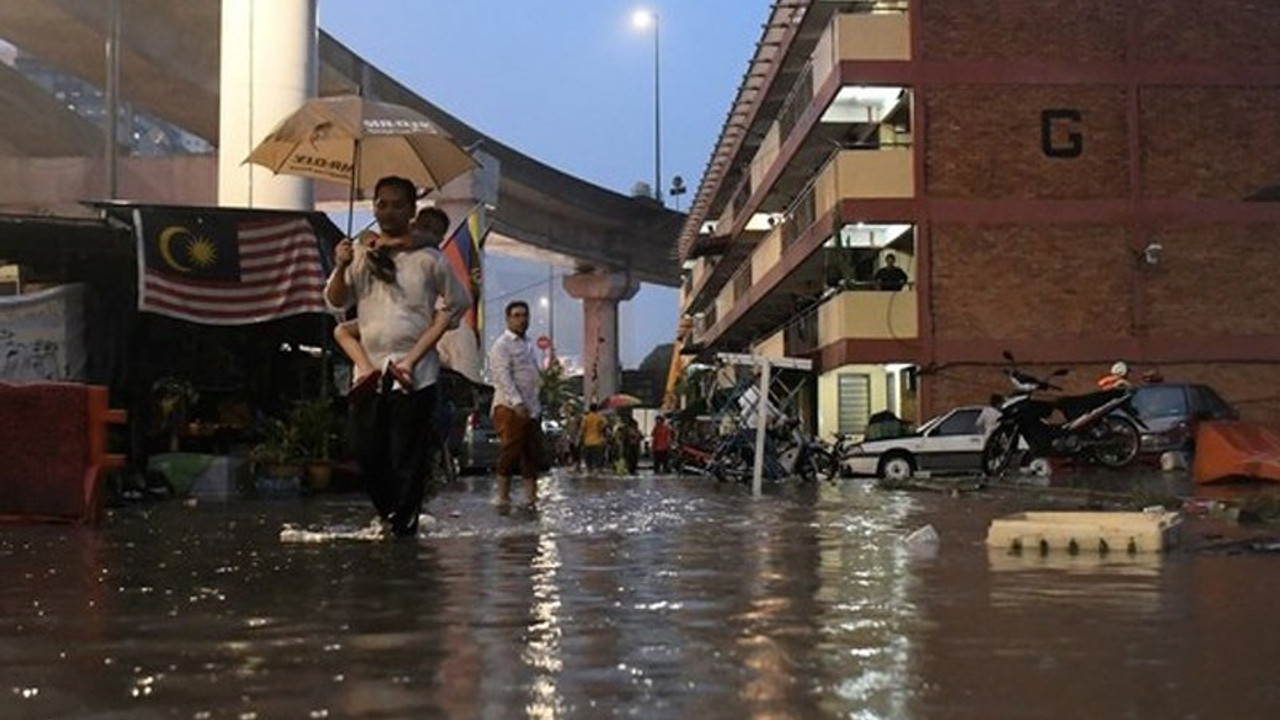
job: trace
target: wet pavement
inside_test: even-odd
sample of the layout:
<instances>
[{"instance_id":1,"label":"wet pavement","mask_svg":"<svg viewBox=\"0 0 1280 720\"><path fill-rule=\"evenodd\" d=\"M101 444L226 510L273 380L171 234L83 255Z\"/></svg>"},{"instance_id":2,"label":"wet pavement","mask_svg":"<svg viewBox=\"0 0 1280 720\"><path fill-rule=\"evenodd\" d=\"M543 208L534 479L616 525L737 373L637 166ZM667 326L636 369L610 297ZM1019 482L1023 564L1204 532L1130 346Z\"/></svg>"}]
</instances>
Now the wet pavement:
<instances>
[{"instance_id":1,"label":"wet pavement","mask_svg":"<svg viewBox=\"0 0 1280 720\"><path fill-rule=\"evenodd\" d=\"M757 499L745 488L689 478L586 479L560 475L544 481L541 513L499 516L488 503L490 481L481 477L441 495L429 508L438 518L418 540L282 542L285 527L327 533L357 530L371 515L356 494L192 504L172 501L118 507L100 529L36 526L0 527L0 718L646 718L1270 718L1280 716L1280 683L1275 682L1280 636L1280 554L1193 551L1241 529L1206 519L1187 523L1185 547L1162 556L1016 555L987 551L982 541L991 518L1046 503L1094 503L1088 489L1170 495L1191 492L1184 479L1149 472L1140 476L1055 476L1053 497L1035 489L964 492L886 491L864 481L779 490ZM906 536L927 523L937 529L937 544L908 544Z\"/></svg>"}]
</instances>

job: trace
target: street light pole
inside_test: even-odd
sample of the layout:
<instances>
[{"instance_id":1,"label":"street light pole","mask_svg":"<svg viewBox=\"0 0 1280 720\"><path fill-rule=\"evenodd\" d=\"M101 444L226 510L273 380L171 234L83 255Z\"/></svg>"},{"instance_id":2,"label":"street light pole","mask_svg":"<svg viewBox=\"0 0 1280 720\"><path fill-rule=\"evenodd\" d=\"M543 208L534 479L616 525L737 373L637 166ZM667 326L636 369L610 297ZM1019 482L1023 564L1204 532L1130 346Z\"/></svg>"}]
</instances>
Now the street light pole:
<instances>
[{"instance_id":1,"label":"street light pole","mask_svg":"<svg viewBox=\"0 0 1280 720\"><path fill-rule=\"evenodd\" d=\"M659 18L656 12L652 13L653 21L654 53L654 108L655 184L654 189L655 197L660 203L665 205L661 169L661 135L660 112L660 70L659 37Z\"/></svg>"},{"instance_id":2,"label":"street light pole","mask_svg":"<svg viewBox=\"0 0 1280 720\"><path fill-rule=\"evenodd\" d=\"M659 16L656 11L643 9L636 11L633 15L633 24L637 27L643 29L652 25L654 45L654 139L655 171L653 191L655 199L665 205L662 183L661 164L660 77L660 63Z\"/></svg>"}]
</instances>

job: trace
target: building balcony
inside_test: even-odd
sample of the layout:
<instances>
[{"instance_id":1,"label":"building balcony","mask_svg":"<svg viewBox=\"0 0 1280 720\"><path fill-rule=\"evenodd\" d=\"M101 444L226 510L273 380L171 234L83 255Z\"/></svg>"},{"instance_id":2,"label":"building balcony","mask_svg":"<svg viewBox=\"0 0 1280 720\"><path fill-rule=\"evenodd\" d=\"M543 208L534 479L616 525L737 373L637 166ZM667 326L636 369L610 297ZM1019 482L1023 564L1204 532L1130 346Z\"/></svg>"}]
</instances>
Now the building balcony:
<instances>
[{"instance_id":1,"label":"building balcony","mask_svg":"<svg viewBox=\"0 0 1280 720\"><path fill-rule=\"evenodd\" d=\"M843 13L834 15L813 52L813 86L821 86L833 72L838 72L839 64L844 61L909 61L911 57L910 24L905 2L883 3L884 12L860 13Z\"/></svg>"},{"instance_id":2,"label":"building balcony","mask_svg":"<svg viewBox=\"0 0 1280 720\"><path fill-rule=\"evenodd\" d=\"M843 199L912 198L914 193L914 166L911 148L907 146L865 150L840 150L822 169L815 183L816 214L820 216L838 206Z\"/></svg>"},{"instance_id":3,"label":"building balcony","mask_svg":"<svg viewBox=\"0 0 1280 720\"><path fill-rule=\"evenodd\" d=\"M817 338L816 349L844 340L873 340L914 339L918 337L918 321L917 292L909 287L896 292L886 292L870 290L852 290L840 292L817 308L816 328Z\"/></svg>"}]
</instances>

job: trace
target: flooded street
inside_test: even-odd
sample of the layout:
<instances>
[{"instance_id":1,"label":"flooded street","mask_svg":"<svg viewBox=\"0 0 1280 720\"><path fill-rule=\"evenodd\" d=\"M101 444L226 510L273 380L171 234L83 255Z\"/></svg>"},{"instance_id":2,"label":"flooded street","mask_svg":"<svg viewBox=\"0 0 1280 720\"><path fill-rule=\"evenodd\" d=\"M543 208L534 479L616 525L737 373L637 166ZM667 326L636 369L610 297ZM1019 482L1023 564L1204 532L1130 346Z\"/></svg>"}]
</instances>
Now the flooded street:
<instances>
[{"instance_id":1,"label":"flooded street","mask_svg":"<svg viewBox=\"0 0 1280 720\"><path fill-rule=\"evenodd\" d=\"M885 491L865 482L779 491L755 500L745 488L689 478L587 479L560 476L544 481L541 515L500 517L488 503L489 479L443 493L429 508L439 518L418 541L281 542L281 528L350 529L365 525L372 514L358 495L184 505L180 500L115 509L101 529L21 525L0 530L0 718L608 718L1270 718L1280 715L1280 685L1274 678L1279 641L1280 555L1176 551L1166 556L1014 556L988 552L982 543L989 519L1023 506L1008 495ZM926 523L941 536L937 546L912 546L903 538Z\"/></svg>"}]
</instances>

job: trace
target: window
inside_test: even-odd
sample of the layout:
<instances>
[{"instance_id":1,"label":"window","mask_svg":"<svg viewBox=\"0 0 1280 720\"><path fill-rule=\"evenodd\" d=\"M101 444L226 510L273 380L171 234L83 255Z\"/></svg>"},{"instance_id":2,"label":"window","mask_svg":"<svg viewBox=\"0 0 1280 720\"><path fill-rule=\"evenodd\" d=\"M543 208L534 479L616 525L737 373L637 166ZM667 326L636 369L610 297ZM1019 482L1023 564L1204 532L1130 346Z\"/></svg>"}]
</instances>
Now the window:
<instances>
[{"instance_id":1,"label":"window","mask_svg":"<svg viewBox=\"0 0 1280 720\"><path fill-rule=\"evenodd\" d=\"M938 436L973 435L978 434L976 423L980 411L975 409L956 410L938 425L931 435Z\"/></svg>"},{"instance_id":2,"label":"window","mask_svg":"<svg viewBox=\"0 0 1280 720\"><path fill-rule=\"evenodd\" d=\"M837 408L838 415L837 430L840 434L859 434L865 431L870 415L870 376L865 374L842 373L837 376L838 387Z\"/></svg>"},{"instance_id":3,"label":"window","mask_svg":"<svg viewBox=\"0 0 1280 720\"><path fill-rule=\"evenodd\" d=\"M1208 419L1233 419L1237 416L1235 412L1211 387L1200 385L1190 387L1197 416L1203 414Z\"/></svg>"}]
</instances>

